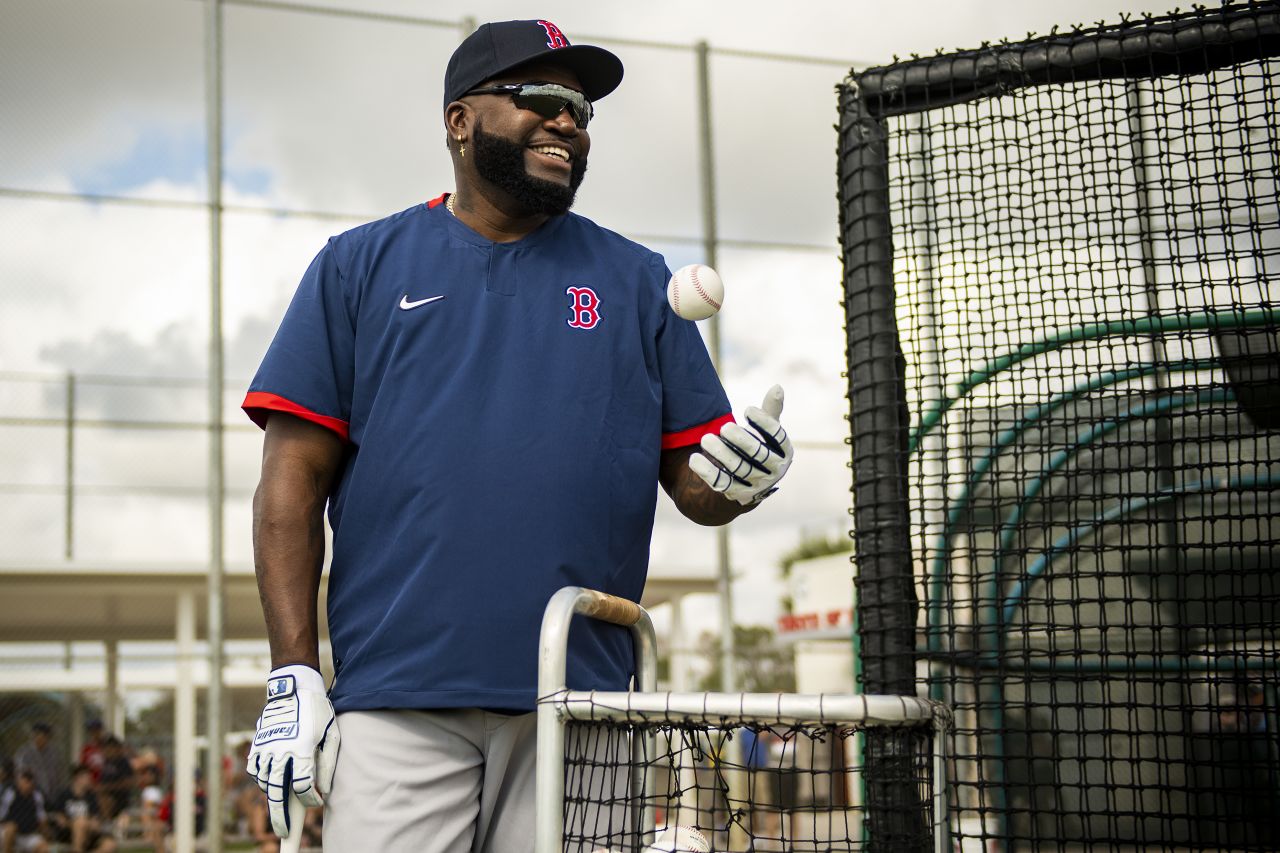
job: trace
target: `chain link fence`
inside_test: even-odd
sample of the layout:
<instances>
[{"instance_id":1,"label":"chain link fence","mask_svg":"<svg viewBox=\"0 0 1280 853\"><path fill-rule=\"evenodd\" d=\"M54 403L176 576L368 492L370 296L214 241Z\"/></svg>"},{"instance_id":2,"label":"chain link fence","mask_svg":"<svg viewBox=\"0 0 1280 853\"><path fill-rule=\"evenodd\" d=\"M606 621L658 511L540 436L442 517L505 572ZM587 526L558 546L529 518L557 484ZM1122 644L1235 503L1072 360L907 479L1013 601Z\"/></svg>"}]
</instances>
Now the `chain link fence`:
<instances>
[{"instance_id":1,"label":"chain link fence","mask_svg":"<svg viewBox=\"0 0 1280 853\"><path fill-rule=\"evenodd\" d=\"M218 566L227 577L223 711L213 732L229 744L252 722L266 660L252 579L250 516L262 440L237 407L303 269L329 236L453 188L440 114L441 78L448 55L478 21L384 14L349 7L256 0L6 0L0 15L0 450L0 763L12 761L39 721L53 725L52 747L67 766L79 758L87 723L99 718L139 756L153 750L173 777L175 681L191 676L197 710L204 707L207 567ZM795 527L818 519L842 528L848 502L836 205L833 195L835 87L851 61L579 34L566 19L570 39L614 49L627 64L627 82L597 108L590 175L577 210L665 254L671 268L714 257L729 287L729 308L720 319L721 370L734 403L745 406L779 379L787 385L789 425L804 455L767 521L735 537L736 563L764 562L793 543ZM683 527L666 507L659 514L653 561L707 565L716 558L710 533ZM761 92L785 92L788 127L761 132ZM210 91L221 91L218 157L209 152ZM702 111L710 117L710 163L699 160ZM800 295L813 309L784 313L777 306ZM190 595L191 624L175 615L180 595ZM216 193L207 178L210 162L222 163ZM218 9L220 39L210 39L211 6ZM705 101L698 96L700 73L710 82ZM194 733L210 732L202 710ZM220 408L208 388L221 380Z\"/></svg>"}]
</instances>

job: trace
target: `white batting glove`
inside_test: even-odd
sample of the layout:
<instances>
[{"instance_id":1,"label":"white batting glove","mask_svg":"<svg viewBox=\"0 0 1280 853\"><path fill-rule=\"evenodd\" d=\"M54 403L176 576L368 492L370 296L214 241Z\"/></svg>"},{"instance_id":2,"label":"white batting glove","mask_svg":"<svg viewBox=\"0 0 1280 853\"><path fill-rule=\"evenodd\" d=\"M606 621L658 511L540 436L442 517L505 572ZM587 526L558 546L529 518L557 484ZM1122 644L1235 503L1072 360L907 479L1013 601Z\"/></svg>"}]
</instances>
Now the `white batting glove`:
<instances>
[{"instance_id":1,"label":"white batting glove","mask_svg":"<svg viewBox=\"0 0 1280 853\"><path fill-rule=\"evenodd\" d=\"M332 705L327 696L321 674L308 665L291 665L274 669L269 676L267 686L267 702L258 721L252 749L248 757L246 770L267 795L273 833L283 838L290 834L290 819L287 798L291 791L304 806L322 806L331 787L340 745L340 738Z\"/></svg>"},{"instance_id":2,"label":"white batting glove","mask_svg":"<svg viewBox=\"0 0 1280 853\"><path fill-rule=\"evenodd\" d=\"M707 434L701 440L702 454L693 454L689 460L689 467L714 490L743 505L754 505L777 490L776 485L786 472L793 459L792 443L778 420L783 409L784 391L776 384L767 392L761 408L748 407L744 414L749 428L733 423L724 424L718 435Z\"/></svg>"}]
</instances>

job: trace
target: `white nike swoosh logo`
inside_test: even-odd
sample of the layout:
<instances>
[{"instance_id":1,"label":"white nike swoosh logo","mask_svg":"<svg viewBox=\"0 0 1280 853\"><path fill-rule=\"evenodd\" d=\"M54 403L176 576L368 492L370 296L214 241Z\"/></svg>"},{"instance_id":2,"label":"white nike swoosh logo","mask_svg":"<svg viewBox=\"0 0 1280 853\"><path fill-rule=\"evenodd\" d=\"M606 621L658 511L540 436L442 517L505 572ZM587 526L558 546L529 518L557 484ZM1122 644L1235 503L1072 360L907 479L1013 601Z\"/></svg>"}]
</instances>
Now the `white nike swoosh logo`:
<instances>
[{"instance_id":1,"label":"white nike swoosh logo","mask_svg":"<svg viewBox=\"0 0 1280 853\"><path fill-rule=\"evenodd\" d=\"M432 302L444 299L446 295L441 295L427 298L415 301L409 301L408 296L404 295L398 306L403 310L408 310Z\"/></svg>"}]
</instances>

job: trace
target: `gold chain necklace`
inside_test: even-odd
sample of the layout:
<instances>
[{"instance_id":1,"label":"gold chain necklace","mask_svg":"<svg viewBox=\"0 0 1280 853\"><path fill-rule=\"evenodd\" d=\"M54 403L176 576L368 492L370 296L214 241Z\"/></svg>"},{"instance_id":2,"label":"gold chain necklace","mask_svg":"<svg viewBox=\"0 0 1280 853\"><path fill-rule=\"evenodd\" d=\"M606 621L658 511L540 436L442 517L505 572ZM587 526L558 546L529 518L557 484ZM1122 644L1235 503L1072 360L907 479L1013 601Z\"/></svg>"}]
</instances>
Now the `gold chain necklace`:
<instances>
[{"instance_id":1,"label":"gold chain necklace","mask_svg":"<svg viewBox=\"0 0 1280 853\"><path fill-rule=\"evenodd\" d=\"M456 194L450 193L446 201L446 208L450 214L456 216L455 203Z\"/></svg>"}]
</instances>

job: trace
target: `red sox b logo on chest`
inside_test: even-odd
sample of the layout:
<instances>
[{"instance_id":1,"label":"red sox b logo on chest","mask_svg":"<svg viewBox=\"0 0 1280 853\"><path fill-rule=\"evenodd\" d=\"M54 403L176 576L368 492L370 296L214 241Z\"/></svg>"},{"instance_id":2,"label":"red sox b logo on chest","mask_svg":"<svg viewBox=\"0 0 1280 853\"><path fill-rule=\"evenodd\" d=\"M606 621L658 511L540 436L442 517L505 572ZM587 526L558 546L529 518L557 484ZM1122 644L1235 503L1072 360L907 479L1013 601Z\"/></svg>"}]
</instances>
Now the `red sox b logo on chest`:
<instances>
[{"instance_id":1,"label":"red sox b logo on chest","mask_svg":"<svg viewBox=\"0 0 1280 853\"><path fill-rule=\"evenodd\" d=\"M566 293L570 298L570 316L566 321L567 325L573 328L587 330L592 329L601 321L600 307L601 301L597 294L590 287L580 286L571 286L566 288Z\"/></svg>"}]
</instances>

